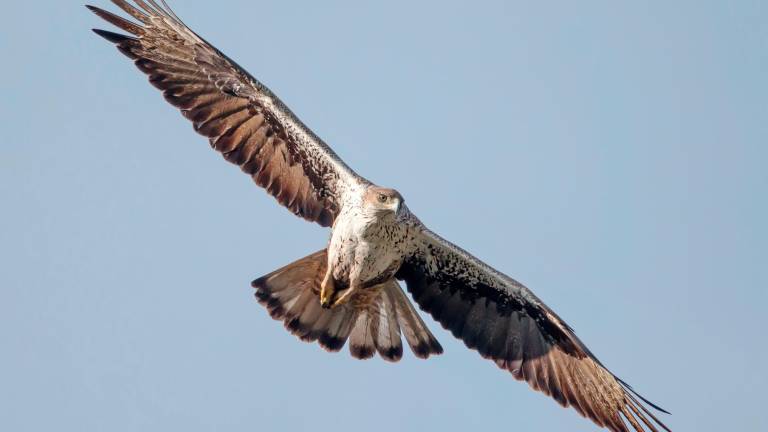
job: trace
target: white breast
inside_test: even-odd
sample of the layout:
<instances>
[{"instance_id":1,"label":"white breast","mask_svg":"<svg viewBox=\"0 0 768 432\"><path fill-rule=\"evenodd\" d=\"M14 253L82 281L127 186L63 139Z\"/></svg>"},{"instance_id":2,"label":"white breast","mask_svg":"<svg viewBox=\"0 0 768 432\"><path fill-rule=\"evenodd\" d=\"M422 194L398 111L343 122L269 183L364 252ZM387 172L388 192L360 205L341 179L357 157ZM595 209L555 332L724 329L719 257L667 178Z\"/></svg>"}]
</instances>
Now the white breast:
<instances>
[{"instance_id":1,"label":"white breast","mask_svg":"<svg viewBox=\"0 0 768 432\"><path fill-rule=\"evenodd\" d=\"M351 277L362 283L378 278L384 273L393 271L402 260L403 253L393 240L399 236L399 231L396 224L379 221L372 215L362 211L360 207L352 207L342 211L337 218L333 228L328 248L328 254L329 264L334 268L334 278L338 281L348 283Z\"/></svg>"}]
</instances>

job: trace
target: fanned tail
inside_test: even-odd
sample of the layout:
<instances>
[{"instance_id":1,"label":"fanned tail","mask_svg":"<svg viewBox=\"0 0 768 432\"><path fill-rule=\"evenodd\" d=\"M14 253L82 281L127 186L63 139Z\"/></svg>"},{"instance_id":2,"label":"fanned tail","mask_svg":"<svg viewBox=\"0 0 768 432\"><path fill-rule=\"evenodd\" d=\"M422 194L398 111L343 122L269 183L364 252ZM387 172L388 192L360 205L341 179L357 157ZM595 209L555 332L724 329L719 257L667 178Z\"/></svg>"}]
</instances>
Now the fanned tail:
<instances>
[{"instance_id":1,"label":"fanned tail","mask_svg":"<svg viewBox=\"0 0 768 432\"><path fill-rule=\"evenodd\" d=\"M395 362L402 358L403 350L401 331L405 334L406 340L416 356L422 359L442 352L442 348L413 307L395 280L390 280L362 291L348 303L329 309L322 308L319 299L320 285L327 266L326 250L321 250L253 281L252 285L256 290L255 296L274 319L282 321L287 329L302 340L309 342L317 341L324 349L334 352L341 350L348 340L351 356L361 359L371 358L377 353L386 360Z\"/></svg>"}]
</instances>

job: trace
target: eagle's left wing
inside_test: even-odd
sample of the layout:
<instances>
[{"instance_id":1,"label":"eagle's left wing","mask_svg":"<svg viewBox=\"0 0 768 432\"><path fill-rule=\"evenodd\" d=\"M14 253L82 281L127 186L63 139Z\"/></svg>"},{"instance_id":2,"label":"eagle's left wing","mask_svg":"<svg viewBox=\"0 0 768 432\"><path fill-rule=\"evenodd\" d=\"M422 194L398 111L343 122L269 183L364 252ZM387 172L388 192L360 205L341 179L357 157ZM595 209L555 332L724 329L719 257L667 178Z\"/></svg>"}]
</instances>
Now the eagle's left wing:
<instances>
[{"instance_id":1,"label":"eagle's left wing","mask_svg":"<svg viewBox=\"0 0 768 432\"><path fill-rule=\"evenodd\" d=\"M162 0L162 6L154 0L135 0L135 5L125 0L111 1L137 21L131 21L96 7L88 6L95 14L131 34L123 35L102 30L93 30L99 35L114 43L120 51L132 59L140 70L148 75L151 83L162 91L167 101L181 110L182 114L193 123L195 130L209 139L211 146L222 154L225 159L237 165L293 213L324 226L331 226L349 190L368 183L356 174L320 139L314 134L264 85L185 25Z\"/></svg>"},{"instance_id":2,"label":"eagle's left wing","mask_svg":"<svg viewBox=\"0 0 768 432\"><path fill-rule=\"evenodd\" d=\"M511 372L516 379L527 381L531 387L555 399L563 406L572 406L580 413L596 423L615 432L629 432L625 420L635 431L644 431L642 423L651 431L657 432L657 425L669 431L637 398L646 401L604 367L576 336L571 328L527 288L518 282L500 273L463 250L430 231L413 217L413 254L406 259L396 277L406 282L409 290L418 304L471 349L476 349L483 357L494 361L498 366Z\"/></svg>"}]
</instances>

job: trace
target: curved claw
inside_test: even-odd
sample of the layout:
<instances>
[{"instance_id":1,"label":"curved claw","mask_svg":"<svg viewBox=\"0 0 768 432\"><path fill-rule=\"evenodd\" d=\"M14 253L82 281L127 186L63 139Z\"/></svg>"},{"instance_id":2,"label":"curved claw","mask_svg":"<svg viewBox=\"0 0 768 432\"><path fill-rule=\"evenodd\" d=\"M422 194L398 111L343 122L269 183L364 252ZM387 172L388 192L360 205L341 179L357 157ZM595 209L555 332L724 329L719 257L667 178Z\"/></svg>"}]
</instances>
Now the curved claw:
<instances>
[{"instance_id":1,"label":"curved claw","mask_svg":"<svg viewBox=\"0 0 768 432\"><path fill-rule=\"evenodd\" d=\"M350 301L352 295L356 290L353 286L343 291L342 295L338 297L330 304L330 308L334 308L342 305ZM322 299L321 302L322 305Z\"/></svg>"},{"instance_id":2,"label":"curved claw","mask_svg":"<svg viewBox=\"0 0 768 432\"><path fill-rule=\"evenodd\" d=\"M332 277L330 277L330 271L324 279L321 285L320 296L320 302L322 307L328 309L332 307L332 300L336 291L334 282Z\"/></svg>"}]
</instances>

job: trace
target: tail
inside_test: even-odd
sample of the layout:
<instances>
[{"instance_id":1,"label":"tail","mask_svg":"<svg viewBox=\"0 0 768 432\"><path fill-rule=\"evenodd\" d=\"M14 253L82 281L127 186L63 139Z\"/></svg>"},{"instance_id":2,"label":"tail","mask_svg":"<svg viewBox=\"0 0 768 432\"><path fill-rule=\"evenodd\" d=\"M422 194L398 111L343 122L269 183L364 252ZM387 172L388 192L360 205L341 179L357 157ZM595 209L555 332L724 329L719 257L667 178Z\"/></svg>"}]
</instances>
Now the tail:
<instances>
[{"instance_id":1,"label":"tail","mask_svg":"<svg viewBox=\"0 0 768 432\"><path fill-rule=\"evenodd\" d=\"M418 314L398 284L394 279L362 291L349 302L331 309L322 309L319 298L320 284L325 273L327 263L326 250L321 250L258 279L251 284L256 290L256 297L274 319L283 321L286 328L302 340L309 342L317 341L327 351L339 351L349 339L351 356L362 359L372 358L377 351L384 360L397 361L403 356L401 330L415 355L420 358L428 358L431 354L442 354L442 348Z\"/></svg>"}]
</instances>

